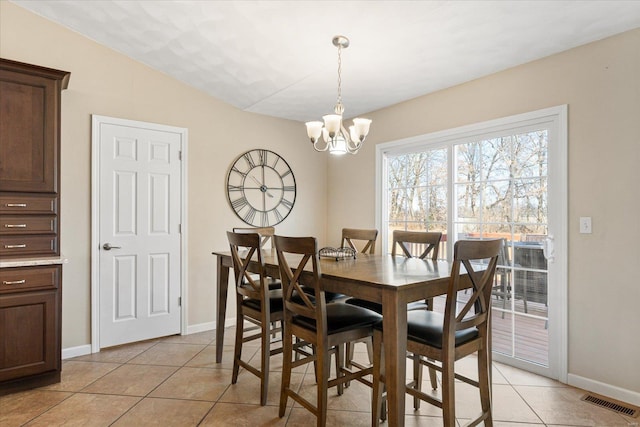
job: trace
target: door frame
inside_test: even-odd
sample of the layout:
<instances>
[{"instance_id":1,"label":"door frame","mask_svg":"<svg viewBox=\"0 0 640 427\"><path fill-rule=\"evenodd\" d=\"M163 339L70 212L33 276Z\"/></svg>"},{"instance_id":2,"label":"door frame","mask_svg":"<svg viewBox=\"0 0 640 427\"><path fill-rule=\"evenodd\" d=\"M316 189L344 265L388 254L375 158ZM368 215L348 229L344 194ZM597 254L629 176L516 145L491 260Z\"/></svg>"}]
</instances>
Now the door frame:
<instances>
[{"instance_id":1,"label":"door frame","mask_svg":"<svg viewBox=\"0 0 640 427\"><path fill-rule=\"evenodd\" d=\"M100 127L104 124L123 126L141 127L146 129L171 132L180 134L182 142L181 153L181 205L180 209L181 219L180 246L181 312L180 327L182 336L187 334L188 305L187 282L188 239L187 176L188 165L187 161L188 135L188 128L183 128L153 123L111 117L91 114L92 123L91 144L92 151L91 180L92 195L91 200L91 334L91 352L96 353L100 351L100 299L99 295L100 275L100 261L99 257L100 245L99 234L100 214L99 208L100 192L100 152L99 148L100 138Z\"/></svg>"},{"instance_id":2,"label":"door frame","mask_svg":"<svg viewBox=\"0 0 640 427\"><path fill-rule=\"evenodd\" d=\"M549 235L555 236L554 251L555 258L554 267L555 271L554 284L549 290L549 299L556 301L556 306L549 308L549 319L555 322L553 333L549 335L549 368L538 369L536 365L494 353L494 360L542 375L549 375L563 383L568 383L568 204L568 104L557 106L435 132L376 145L375 174L375 224L378 229L382 231L383 212L387 202L383 194L385 171L384 159L388 151L401 147L408 151L426 144L436 144L477 134L479 130L485 132L505 126L518 126L533 122L551 122L556 143L549 145L549 174L553 173L553 183L548 191L548 203L554 205L554 211L549 214L549 224L558 227L553 229L549 228ZM388 247L387 234L382 232L382 248ZM452 248L448 249L452 257Z\"/></svg>"}]
</instances>

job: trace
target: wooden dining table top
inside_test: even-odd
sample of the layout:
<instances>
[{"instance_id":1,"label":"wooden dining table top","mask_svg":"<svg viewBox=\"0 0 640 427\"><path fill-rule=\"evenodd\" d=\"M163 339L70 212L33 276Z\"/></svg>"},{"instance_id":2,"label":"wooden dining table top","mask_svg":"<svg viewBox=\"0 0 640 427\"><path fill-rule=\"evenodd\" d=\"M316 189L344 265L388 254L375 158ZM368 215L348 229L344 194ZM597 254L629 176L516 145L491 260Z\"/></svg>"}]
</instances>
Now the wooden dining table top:
<instances>
[{"instance_id":1,"label":"wooden dining table top","mask_svg":"<svg viewBox=\"0 0 640 427\"><path fill-rule=\"evenodd\" d=\"M398 256L370 254L364 254L358 253L355 259L351 258L337 260L330 257L319 257L320 274L323 279L338 279L352 282L371 287L400 288L423 285L439 279L448 279L450 275L451 263L443 260L434 261L430 259L408 258ZM262 257L269 276L279 278L278 262L275 249L262 249ZM287 259L291 266L296 265L301 256L287 254ZM230 263L231 252L227 251L214 251L212 254L228 258ZM243 252L239 253L242 259ZM310 265L304 268L311 269Z\"/></svg>"}]
</instances>

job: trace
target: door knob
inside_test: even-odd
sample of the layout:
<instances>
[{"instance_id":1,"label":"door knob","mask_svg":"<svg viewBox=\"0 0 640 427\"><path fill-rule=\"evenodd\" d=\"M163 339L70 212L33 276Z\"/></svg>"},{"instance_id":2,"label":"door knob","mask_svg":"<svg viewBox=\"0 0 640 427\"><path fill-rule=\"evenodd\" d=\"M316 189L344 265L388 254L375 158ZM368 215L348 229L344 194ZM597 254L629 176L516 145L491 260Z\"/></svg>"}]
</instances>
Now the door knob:
<instances>
[{"instance_id":1,"label":"door knob","mask_svg":"<svg viewBox=\"0 0 640 427\"><path fill-rule=\"evenodd\" d=\"M105 250L118 249L122 248L119 246L113 246L109 243L105 243L103 246L104 251Z\"/></svg>"}]
</instances>

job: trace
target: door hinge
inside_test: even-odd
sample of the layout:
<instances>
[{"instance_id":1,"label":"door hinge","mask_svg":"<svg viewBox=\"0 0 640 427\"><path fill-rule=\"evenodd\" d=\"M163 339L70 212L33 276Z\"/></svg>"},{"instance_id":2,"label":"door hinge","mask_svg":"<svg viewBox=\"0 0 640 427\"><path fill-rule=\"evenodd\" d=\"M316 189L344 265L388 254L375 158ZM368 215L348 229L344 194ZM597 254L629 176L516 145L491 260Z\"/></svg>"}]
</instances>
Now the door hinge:
<instances>
[{"instance_id":1,"label":"door hinge","mask_svg":"<svg viewBox=\"0 0 640 427\"><path fill-rule=\"evenodd\" d=\"M178 297L178 306L181 307L182 298L180 297Z\"/></svg>"},{"instance_id":2,"label":"door hinge","mask_svg":"<svg viewBox=\"0 0 640 427\"><path fill-rule=\"evenodd\" d=\"M182 233L182 229L181 224L178 224L178 231L180 235Z\"/></svg>"},{"instance_id":3,"label":"door hinge","mask_svg":"<svg viewBox=\"0 0 640 427\"><path fill-rule=\"evenodd\" d=\"M179 160L182 160L182 152L181 149L178 153Z\"/></svg>"}]
</instances>

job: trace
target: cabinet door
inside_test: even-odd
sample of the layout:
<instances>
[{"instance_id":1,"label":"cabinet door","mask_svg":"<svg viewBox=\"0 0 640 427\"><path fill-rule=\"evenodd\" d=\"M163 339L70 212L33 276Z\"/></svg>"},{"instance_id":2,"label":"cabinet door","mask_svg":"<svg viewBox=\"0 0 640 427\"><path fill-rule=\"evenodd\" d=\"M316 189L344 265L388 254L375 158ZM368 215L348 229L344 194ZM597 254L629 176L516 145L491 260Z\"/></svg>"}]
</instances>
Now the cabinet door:
<instances>
[{"instance_id":1,"label":"cabinet door","mask_svg":"<svg viewBox=\"0 0 640 427\"><path fill-rule=\"evenodd\" d=\"M43 192L57 192L57 147L59 114L58 107L59 102L58 85L55 80L0 69L0 191Z\"/></svg>"},{"instance_id":2,"label":"cabinet door","mask_svg":"<svg viewBox=\"0 0 640 427\"><path fill-rule=\"evenodd\" d=\"M56 353L59 347L56 343L59 338L57 334L56 313L56 291L31 292L0 296L0 382L21 377L38 374L59 369L60 357Z\"/></svg>"}]
</instances>

